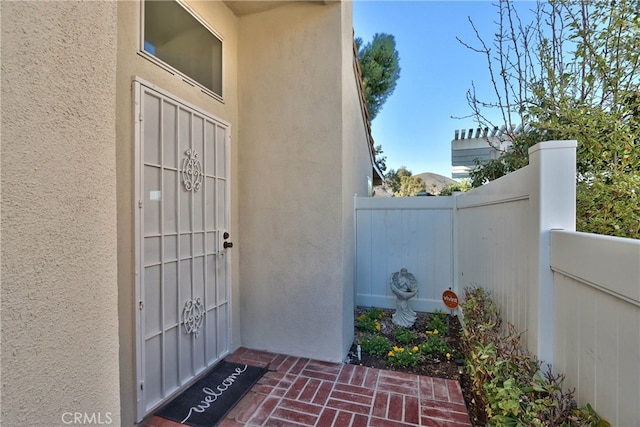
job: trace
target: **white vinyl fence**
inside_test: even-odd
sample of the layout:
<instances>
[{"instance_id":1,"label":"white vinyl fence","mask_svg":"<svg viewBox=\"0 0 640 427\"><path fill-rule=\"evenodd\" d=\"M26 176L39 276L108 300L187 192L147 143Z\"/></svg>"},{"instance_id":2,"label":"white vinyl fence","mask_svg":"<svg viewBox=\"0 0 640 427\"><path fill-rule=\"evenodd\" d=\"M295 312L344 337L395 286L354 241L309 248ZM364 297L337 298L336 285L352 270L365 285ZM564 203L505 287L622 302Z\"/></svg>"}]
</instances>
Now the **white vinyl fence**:
<instances>
[{"instance_id":1,"label":"white vinyl fence","mask_svg":"<svg viewBox=\"0 0 640 427\"><path fill-rule=\"evenodd\" d=\"M453 286L453 217L454 197L372 198L361 198L355 197L356 236L356 304L362 306L372 306L384 308L396 308L396 297L392 293L389 285L392 274L405 268L416 277L418 284L418 293L411 301L411 305L416 311L431 312L445 308L441 299L442 292Z\"/></svg>"},{"instance_id":2,"label":"white vinyl fence","mask_svg":"<svg viewBox=\"0 0 640 427\"><path fill-rule=\"evenodd\" d=\"M579 404L591 403L599 414L616 426L640 427L640 241L575 232L575 141L548 141L530 148L530 165L473 191L451 197L388 198L384 199L356 198L356 305L394 308L395 300L388 286L391 274L403 267L415 275L419 284L418 298L410 304L417 311L444 309L441 299L442 292L450 287L461 297L465 286L479 286L490 290L504 321L525 332L528 349L559 373L566 374L565 387L575 389Z\"/></svg>"},{"instance_id":3,"label":"white vinyl fence","mask_svg":"<svg viewBox=\"0 0 640 427\"><path fill-rule=\"evenodd\" d=\"M553 336L554 314L553 277L549 265L549 238L551 229L575 230L575 211L576 141L550 141L537 144L529 150L530 163L526 167L458 197L458 230L460 287L480 286L491 291L505 321L513 324L521 331L527 331L527 344L530 351L538 355L540 359L551 363L553 359Z\"/></svg>"},{"instance_id":4,"label":"white vinyl fence","mask_svg":"<svg viewBox=\"0 0 640 427\"><path fill-rule=\"evenodd\" d=\"M559 231L551 231L551 267L554 277L555 318L554 333L555 340L554 369L566 375L566 381L571 387L575 387L578 400L583 403L589 402L614 426L640 426L640 240L618 238L593 234Z\"/></svg>"}]
</instances>

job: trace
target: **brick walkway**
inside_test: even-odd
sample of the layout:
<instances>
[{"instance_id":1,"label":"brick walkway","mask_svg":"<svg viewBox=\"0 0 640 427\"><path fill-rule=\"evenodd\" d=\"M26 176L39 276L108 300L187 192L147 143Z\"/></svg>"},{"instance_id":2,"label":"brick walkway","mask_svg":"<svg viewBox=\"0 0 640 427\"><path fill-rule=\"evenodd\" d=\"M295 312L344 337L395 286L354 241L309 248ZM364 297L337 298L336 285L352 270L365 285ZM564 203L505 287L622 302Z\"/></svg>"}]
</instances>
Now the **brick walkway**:
<instances>
[{"instance_id":1,"label":"brick walkway","mask_svg":"<svg viewBox=\"0 0 640 427\"><path fill-rule=\"evenodd\" d=\"M459 385L456 381L363 367L345 364L331 363L240 348L225 360L227 361L265 367L269 370L218 426L223 427L258 426L336 426L340 427L357 426L432 426L467 427L471 426ZM154 416L142 424L143 427L179 427L181 424Z\"/></svg>"}]
</instances>

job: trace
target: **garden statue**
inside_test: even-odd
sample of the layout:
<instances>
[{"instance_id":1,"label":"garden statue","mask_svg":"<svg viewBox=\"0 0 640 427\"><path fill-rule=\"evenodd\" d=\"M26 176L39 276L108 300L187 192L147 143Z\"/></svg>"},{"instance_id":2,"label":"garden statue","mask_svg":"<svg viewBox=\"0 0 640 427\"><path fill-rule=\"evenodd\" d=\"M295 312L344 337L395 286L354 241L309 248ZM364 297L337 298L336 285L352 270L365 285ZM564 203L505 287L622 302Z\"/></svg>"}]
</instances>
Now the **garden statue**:
<instances>
[{"instance_id":1,"label":"garden statue","mask_svg":"<svg viewBox=\"0 0 640 427\"><path fill-rule=\"evenodd\" d=\"M402 268L400 272L396 272L392 274L390 286L392 291L397 296L397 310L392 316L392 322L398 326L409 328L413 326L416 319L416 313L409 306L408 300L417 294L417 281L414 275L408 272L406 268Z\"/></svg>"}]
</instances>

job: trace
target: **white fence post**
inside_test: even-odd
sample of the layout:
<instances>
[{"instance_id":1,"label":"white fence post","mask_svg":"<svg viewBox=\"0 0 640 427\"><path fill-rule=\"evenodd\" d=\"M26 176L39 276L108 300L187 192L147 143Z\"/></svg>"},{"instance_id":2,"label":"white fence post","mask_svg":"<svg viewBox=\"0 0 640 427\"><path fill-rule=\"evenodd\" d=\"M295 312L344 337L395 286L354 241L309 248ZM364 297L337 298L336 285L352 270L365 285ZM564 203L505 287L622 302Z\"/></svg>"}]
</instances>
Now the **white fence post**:
<instances>
[{"instance_id":1,"label":"white fence post","mask_svg":"<svg viewBox=\"0 0 640 427\"><path fill-rule=\"evenodd\" d=\"M550 229L575 230L576 212L575 208L576 194L575 186L576 178L576 141L548 141L537 144L529 149L529 155L531 170L531 187L530 198L532 219L530 232L532 233L530 252L532 258L529 272L531 284L528 303L529 315L537 319L537 334L529 334L529 340L537 338L537 342L529 342L529 348L536 348L538 357L547 363L553 364L554 350L554 302L553 275L550 265Z\"/></svg>"},{"instance_id":2,"label":"white fence post","mask_svg":"<svg viewBox=\"0 0 640 427\"><path fill-rule=\"evenodd\" d=\"M452 261L453 291L458 295L459 301L462 301L462 292L459 285L459 250L460 246L458 228L458 198L463 192L454 192L453 195L452 222ZM457 309L459 317L461 315L462 311L461 308Z\"/></svg>"}]
</instances>

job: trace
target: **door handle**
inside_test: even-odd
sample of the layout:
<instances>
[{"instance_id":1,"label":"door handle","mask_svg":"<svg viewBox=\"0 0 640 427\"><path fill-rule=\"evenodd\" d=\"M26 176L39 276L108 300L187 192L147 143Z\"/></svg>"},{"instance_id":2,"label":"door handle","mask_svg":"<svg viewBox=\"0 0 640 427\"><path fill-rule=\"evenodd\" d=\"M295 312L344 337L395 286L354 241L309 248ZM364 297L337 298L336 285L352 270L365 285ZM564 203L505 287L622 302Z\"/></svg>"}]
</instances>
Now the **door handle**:
<instances>
[{"instance_id":1,"label":"door handle","mask_svg":"<svg viewBox=\"0 0 640 427\"><path fill-rule=\"evenodd\" d=\"M223 244L223 248L226 249L231 248L233 247L233 243L231 242L226 242L226 240Z\"/></svg>"}]
</instances>

